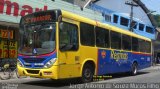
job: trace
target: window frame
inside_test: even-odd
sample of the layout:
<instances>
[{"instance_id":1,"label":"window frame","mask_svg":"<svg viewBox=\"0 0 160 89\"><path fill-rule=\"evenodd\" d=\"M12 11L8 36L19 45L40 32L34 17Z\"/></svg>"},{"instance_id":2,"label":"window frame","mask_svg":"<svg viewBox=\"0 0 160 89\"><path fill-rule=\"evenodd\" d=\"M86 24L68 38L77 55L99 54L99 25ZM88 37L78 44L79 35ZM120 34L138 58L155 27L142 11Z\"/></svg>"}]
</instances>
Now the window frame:
<instances>
[{"instance_id":1,"label":"window frame","mask_svg":"<svg viewBox=\"0 0 160 89\"><path fill-rule=\"evenodd\" d=\"M128 27L129 25L129 19L126 18L121 16L120 21L120 25ZM126 23L127 20L128 23Z\"/></svg>"},{"instance_id":2,"label":"window frame","mask_svg":"<svg viewBox=\"0 0 160 89\"><path fill-rule=\"evenodd\" d=\"M80 23L80 41L81 45L86 46L95 47L96 43L96 39L95 41L96 38L95 33L95 26L87 23L81 22ZM82 39L83 35L84 35L86 36L86 33L85 31L85 33L85 35L83 31L81 30L84 30L89 31L89 30L90 28L86 27L87 25L91 27L92 29L90 30L93 30L89 32L93 32L91 33L93 34L89 33L92 35L90 36L94 36L89 38L91 39L90 40L94 42L88 43L87 44L85 43L86 41L85 39L85 42L83 37ZM85 29L84 28L83 26L83 29L82 28L82 25L86 26L85 27ZM86 37L86 39L87 38L89 37ZM88 34L87 33L87 35L88 35ZM88 42L88 39L87 41Z\"/></svg>"},{"instance_id":3,"label":"window frame","mask_svg":"<svg viewBox=\"0 0 160 89\"><path fill-rule=\"evenodd\" d=\"M154 32L153 28L149 26L146 26L146 32L149 33L153 34Z\"/></svg>"},{"instance_id":4,"label":"window frame","mask_svg":"<svg viewBox=\"0 0 160 89\"><path fill-rule=\"evenodd\" d=\"M146 53L151 53L151 42L149 41L145 41ZM149 48L148 49L147 44L149 44Z\"/></svg>"},{"instance_id":5,"label":"window frame","mask_svg":"<svg viewBox=\"0 0 160 89\"><path fill-rule=\"evenodd\" d=\"M146 51L145 42L146 41L142 39L138 39L139 43L139 51L145 53ZM143 42L143 43L142 44L142 42Z\"/></svg>"},{"instance_id":6,"label":"window frame","mask_svg":"<svg viewBox=\"0 0 160 89\"><path fill-rule=\"evenodd\" d=\"M97 47L102 47L102 48L110 48L110 30L101 27L95 27L95 33L96 33L96 45ZM97 31L101 31L101 33L104 33L105 32L105 34L103 34L106 37L106 33L108 34L108 42L107 42L107 46L106 45L105 46L100 46L99 44L101 44L99 43L98 45L97 42L98 39L97 39L97 33L98 33ZM106 41L107 39L104 39L105 40L105 44L106 44ZM102 32L103 31L103 32ZM100 32L99 32L100 33ZM108 33L107 32L108 32Z\"/></svg>"},{"instance_id":7,"label":"window frame","mask_svg":"<svg viewBox=\"0 0 160 89\"><path fill-rule=\"evenodd\" d=\"M60 22L59 24L63 22L63 23L67 23L68 24L76 27L77 37L76 36L77 40L77 48L73 50L72 49L64 50L60 49L60 29L61 29L59 25L59 34L58 32L59 36L58 34L59 38L59 50L63 52L68 51L78 51L79 49L79 37L78 26L76 24L64 21Z\"/></svg>"},{"instance_id":8,"label":"window frame","mask_svg":"<svg viewBox=\"0 0 160 89\"><path fill-rule=\"evenodd\" d=\"M111 22L111 16L106 14L104 14L104 18L106 22Z\"/></svg>"},{"instance_id":9,"label":"window frame","mask_svg":"<svg viewBox=\"0 0 160 89\"><path fill-rule=\"evenodd\" d=\"M137 22L133 20L131 24L132 26L133 24L132 28L134 29L137 29L138 23Z\"/></svg>"},{"instance_id":10,"label":"window frame","mask_svg":"<svg viewBox=\"0 0 160 89\"><path fill-rule=\"evenodd\" d=\"M131 46L132 45L131 49L132 48L132 49L130 50L137 52L141 51L140 50L139 45L139 38L135 37L132 37L132 42ZM132 47L134 46L136 45L133 45L133 43L136 44L137 48L137 50L133 49L134 48L136 47ZM136 41L133 41L135 38L137 41L137 43L134 42Z\"/></svg>"},{"instance_id":11,"label":"window frame","mask_svg":"<svg viewBox=\"0 0 160 89\"><path fill-rule=\"evenodd\" d=\"M144 31L145 25L141 23L139 23L138 30L143 31ZM142 28L143 25L143 29L139 29Z\"/></svg>"},{"instance_id":12,"label":"window frame","mask_svg":"<svg viewBox=\"0 0 160 89\"><path fill-rule=\"evenodd\" d=\"M111 43L110 47L113 49L121 50L122 48L122 34L119 32L114 31L110 31L110 45ZM120 38L120 42L117 43L121 43L116 47L120 47L118 48L112 48L115 47L111 44L113 43L112 40L113 37L112 36L114 32L114 36L115 34L119 34ZM115 37L116 38L119 36Z\"/></svg>"},{"instance_id":13,"label":"window frame","mask_svg":"<svg viewBox=\"0 0 160 89\"><path fill-rule=\"evenodd\" d=\"M132 37L128 35L125 34L122 34L122 39L121 40L122 40L122 48L123 50L131 51L132 50ZM125 47L124 44L126 45L126 43L123 42L127 40L128 41L128 40L131 41L129 42L130 43L130 48L129 49L128 48L124 48ZM128 39L128 36L130 39ZM126 39L127 38L127 39Z\"/></svg>"},{"instance_id":14,"label":"window frame","mask_svg":"<svg viewBox=\"0 0 160 89\"><path fill-rule=\"evenodd\" d=\"M113 23L114 23L118 24L119 20L119 16L115 14L113 16Z\"/></svg>"}]
</instances>

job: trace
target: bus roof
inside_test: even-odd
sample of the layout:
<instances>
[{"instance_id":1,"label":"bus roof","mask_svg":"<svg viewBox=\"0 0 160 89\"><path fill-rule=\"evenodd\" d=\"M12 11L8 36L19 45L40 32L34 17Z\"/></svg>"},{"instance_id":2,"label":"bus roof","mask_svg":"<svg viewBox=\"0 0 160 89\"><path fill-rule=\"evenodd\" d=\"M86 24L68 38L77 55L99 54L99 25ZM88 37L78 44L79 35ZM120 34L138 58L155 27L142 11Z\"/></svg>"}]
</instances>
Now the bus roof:
<instances>
[{"instance_id":1,"label":"bus roof","mask_svg":"<svg viewBox=\"0 0 160 89\"><path fill-rule=\"evenodd\" d=\"M62 11L62 16L68 18L76 20L82 22L86 23L100 27L108 29L112 31L118 32L124 34L135 37L148 41L151 41L151 39L144 37L140 35L134 33L127 30L124 30L115 26L109 24L103 23L93 20L92 20L88 18L83 17L73 13L62 10L61 13Z\"/></svg>"}]
</instances>

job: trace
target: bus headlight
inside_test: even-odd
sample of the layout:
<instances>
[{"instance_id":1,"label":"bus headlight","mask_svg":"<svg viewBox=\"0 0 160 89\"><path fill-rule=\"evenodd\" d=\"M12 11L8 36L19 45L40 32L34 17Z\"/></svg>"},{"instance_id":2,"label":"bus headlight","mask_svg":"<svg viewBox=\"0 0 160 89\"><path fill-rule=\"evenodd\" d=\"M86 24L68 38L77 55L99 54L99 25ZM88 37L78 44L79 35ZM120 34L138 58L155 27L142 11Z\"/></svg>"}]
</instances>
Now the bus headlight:
<instances>
[{"instance_id":1,"label":"bus headlight","mask_svg":"<svg viewBox=\"0 0 160 89\"><path fill-rule=\"evenodd\" d=\"M17 58L17 63L20 67L24 67L23 66L22 62L18 59Z\"/></svg>"},{"instance_id":2,"label":"bus headlight","mask_svg":"<svg viewBox=\"0 0 160 89\"><path fill-rule=\"evenodd\" d=\"M53 58L47 62L44 66L44 68L49 68L55 63L57 58Z\"/></svg>"}]
</instances>

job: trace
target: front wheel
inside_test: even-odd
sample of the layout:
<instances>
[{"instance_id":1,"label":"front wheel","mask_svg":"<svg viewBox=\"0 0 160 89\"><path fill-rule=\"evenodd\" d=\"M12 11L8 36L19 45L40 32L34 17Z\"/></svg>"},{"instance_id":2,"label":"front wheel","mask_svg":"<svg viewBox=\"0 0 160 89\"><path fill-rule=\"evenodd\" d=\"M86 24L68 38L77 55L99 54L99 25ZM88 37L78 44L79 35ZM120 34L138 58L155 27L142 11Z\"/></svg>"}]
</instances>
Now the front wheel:
<instances>
[{"instance_id":1,"label":"front wheel","mask_svg":"<svg viewBox=\"0 0 160 89\"><path fill-rule=\"evenodd\" d=\"M94 70L91 65L88 64L84 65L84 67L82 73L82 78L81 79L83 83L91 82L93 79Z\"/></svg>"}]
</instances>

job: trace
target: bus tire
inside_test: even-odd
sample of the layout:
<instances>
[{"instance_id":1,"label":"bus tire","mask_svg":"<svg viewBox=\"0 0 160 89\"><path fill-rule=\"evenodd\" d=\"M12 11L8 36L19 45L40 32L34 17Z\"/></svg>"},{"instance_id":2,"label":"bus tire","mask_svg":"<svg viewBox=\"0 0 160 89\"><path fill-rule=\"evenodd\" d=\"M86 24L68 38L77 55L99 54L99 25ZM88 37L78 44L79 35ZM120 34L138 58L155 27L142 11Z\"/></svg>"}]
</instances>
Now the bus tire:
<instances>
[{"instance_id":1,"label":"bus tire","mask_svg":"<svg viewBox=\"0 0 160 89\"><path fill-rule=\"evenodd\" d=\"M81 82L85 83L93 81L94 70L92 66L88 64L85 64L83 68L81 80Z\"/></svg>"},{"instance_id":2,"label":"bus tire","mask_svg":"<svg viewBox=\"0 0 160 89\"><path fill-rule=\"evenodd\" d=\"M137 74L138 68L137 70L138 65L135 61L132 65L131 74L133 76L135 76Z\"/></svg>"}]
</instances>

